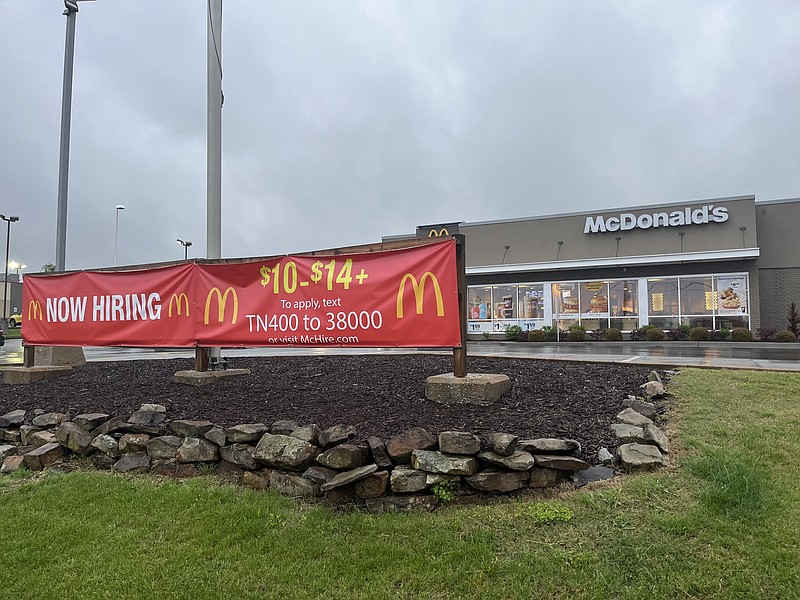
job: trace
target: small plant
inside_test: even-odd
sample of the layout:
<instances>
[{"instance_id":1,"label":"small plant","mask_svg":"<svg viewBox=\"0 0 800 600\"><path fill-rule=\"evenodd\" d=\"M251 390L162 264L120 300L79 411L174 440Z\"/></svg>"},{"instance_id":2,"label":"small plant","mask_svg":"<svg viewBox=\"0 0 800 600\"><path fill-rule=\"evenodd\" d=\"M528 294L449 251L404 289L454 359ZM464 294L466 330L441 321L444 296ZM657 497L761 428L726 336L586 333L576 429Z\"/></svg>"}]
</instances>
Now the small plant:
<instances>
[{"instance_id":1,"label":"small plant","mask_svg":"<svg viewBox=\"0 0 800 600\"><path fill-rule=\"evenodd\" d=\"M518 325L513 325L505 327L505 336L506 340L511 341L516 341L522 332L522 328Z\"/></svg>"},{"instance_id":2,"label":"small plant","mask_svg":"<svg viewBox=\"0 0 800 600\"><path fill-rule=\"evenodd\" d=\"M666 334L668 340L673 341L684 341L688 339L688 332L682 327L678 327L669 329Z\"/></svg>"},{"instance_id":3,"label":"small plant","mask_svg":"<svg viewBox=\"0 0 800 600\"><path fill-rule=\"evenodd\" d=\"M581 342L585 341L586 337L586 331L578 325L576 329L575 326L570 326L570 327L567 333L567 341L572 342Z\"/></svg>"},{"instance_id":4,"label":"small plant","mask_svg":"<svg viewBox=\"0 0 800 600\"><path fill-rule=\"evenodd\" d=\"M730 340L733 342L750 342L754 339L752 333L748 328L738 327L731 330Z\"/></svg>"},{"instance_id":5,"label":"small plant","mask_svg":"<svg viewBox=\"0 0 800 600\"><path fill-rule=\"evenodd\" d=\"M645 335L645 339L652 342L659 341L664 341L666 338L666 334L662 329L656 328L651 328L646 330Z\"/></svg>"},{"instance_id":6,"label":"small plant","mask_svg":"<svg viewBox=\"0 0 800 600\"><path fill-rule=\"evenodd\" d=\"M776 342L796 342L797 338L793 332L788 330L780 331L776 333L774 338Z\"/></svg>"},{"instance_id":7,"label":"small plant","mask_svg":"<svg viewBox=\"0 0 800 600\"><path fill-rule=\"evenodd\" d=\"M773 328L768 328L757 328L757 334L760 340L764 342L772 340L777 332L777 330Z\"/></svg>"},{"instance_id":8,"label":"small plant","mask_svg":"<svg viewBox=\"0 0 800 600\"><path fill-rule=\"evenodd\" d=\"M706 341L710 340L710 334L708 330L704 327L695 327L690 330L689 335L689 341Z\"/></svg>"},{"instance_id":9,"label":"small plant","mask_svg":"<svg viewBox=\"0 0 800 600\"><path fill-rule=\"evenodd\" d=\"M723 341L727 340L730 335L730 329L723 329L721 330L713 330L709 332L711 342L712 341Z\"/></svg>"},{"instance_id":10,"label":"small plant","mask_svg":"<svg viewBox=\"0 0 800 600\"><path fill-rule=\"evenodd\" d=\"M541 329L545 334L547 340L552 341L556 339L556 332L553 327L549 325L545 325Z\"/></svg>"},{"instance_id":11,"label":"small plant","mask_svg":"<svg viewBox=\"0 0 800 600\"><path fill-rule=\"evenodd\" d=\"M613 342L622 341L623 337L622 333L619 329L615 328L609 328L605 330L604 335L606 341Z\"/></svg>"},{"instance_id":12,"label":"small plant","mask_svg":"<svg viewBox=\"0 0 800 600\"><path fill-rule=\"evenodd\" d=\"M279 528L283 527L286 523L286 516L270 512L267 516L267 525L271 528Z\"/></svg>"},{"instance_id":13,"label":"small plant","mask_svg":"<svg viewBox=\"0 0 800 600\"><path fill-rule=\"evenodd\" d=\"M800 336L800 315L797 310L795 302L792 302L789 307L787 319L789 324L788 330L794 334L796 339Z\"/></svg>"},{"instance_id":14,"label":"small plant","mask_svg":"<svg viewBox=\"0 0 800 600\"><path fill-rule=\"evenodd\" d=\"M446 504L452 501L455 497L455 493L459 486L458 480L444 480L434 484L431 488L432 494L440 504Z\"/></svg>"},{"instance_id":15,"label":"small plant","mask_svg":"<svg viewBox=\"0 0 800 600\"><path fill-rule=\"evenodd\" d=\"M553 524L559 522L569 522L575 514L569 507L559 504L539 502L534 504L521 507L518 512L518 516L523 516L532 518L537 523L543 525Z\"/></svg>"},{"instance_id":16,"label":"small plant","mask_svg":"<svg viewBox=\"0 0 800 600\"><path fill-rule=\"evenodd\" d=\"M198 472L202 475L207 476L214 474L216 468L216 464L207 462L201 462L197 464L197 468Z\"/></svg>"},{"instance_id":17,"label":"small plant","mask_svg":"<svg viewBox=\"0 0 800 600\"><path fill-rule=\"evenodd\" d=\"M543 330L534 330L536 329L528 331L528 342L546 342L548 339L548 334Z\"/></svg>"},{"instance_id":18,"label":"small plant","mask_svg":"<svg viewBox=\"0 0 800 600\"><path fill-rule=\"evenodd\" d=\"M601 341L604 337L604 332L602 329L599 328L592 330L589 332L590 338L594 341Z\"/></svg>"},{"instance_id":19,"label":"small plant","mask_svg":"<svg viewBox=\"0 0 800 600\"><path fill-rule=\"evenodd\" d=\"M482 336L484 340L489 340L490 336L489 332L482 332Z\"/></svg>"}]
</instances>

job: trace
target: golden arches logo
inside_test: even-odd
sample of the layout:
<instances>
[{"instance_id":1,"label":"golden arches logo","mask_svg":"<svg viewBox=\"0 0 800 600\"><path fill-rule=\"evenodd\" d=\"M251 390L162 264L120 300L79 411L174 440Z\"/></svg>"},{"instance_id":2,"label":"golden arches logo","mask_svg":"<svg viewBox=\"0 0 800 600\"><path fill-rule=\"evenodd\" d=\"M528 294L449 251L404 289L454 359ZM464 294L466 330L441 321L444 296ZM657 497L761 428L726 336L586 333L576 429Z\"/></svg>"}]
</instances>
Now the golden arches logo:
<instances>
[{"instance_id":1,"label":"golden arches logo","mask_svg":"<svg viewBox=\"0 0 800 600\"><path fill-rule=\"evenodd\" d=\"M397 319L404 318L404 310L403 310L405 286L407 281L410 281L413 289L416 306L416 314L419 315L423 313L423 305L425 285L429 278L432 283L436 300L437 316L441 317L445 314L442 294L438 280L432 272L426 271L422 276L418 282L415 276L409 273L405 274L400 283L397 298Z\"/></svg>"},{"instance_id":2,"label":"golden arches logo","mask_svg":"<svg viewBox=\"0 0 800 600\"><path fill-rule=\"evenodd\" d=\"M233 311L231 324L235 324L238 313L238 296L236 291L231 287L226 288L223 294L218 287L214 287L208 293L205 305L204 318L204 324L209 325L209 315L212 297L216 294L218 305L218 320L221 324L224 320L224 316L229 294L233 297Z\"/></svg>"},{"instance_id":3,"label":"golden arches logo","mask_svg":"<svg viewBox=\"0 0 800 600\"><path fill-rule=\"evenodd\" d=\"M171 317L173 316L173 302L175 303L176 311L178 316L182 316L181 308L183 302L185 305L185 316L189 317L189 301L186 293L182 292L180 294L174 293L171 296L168 307L168 316ZM208 314L208 309L205 313Z\"/></svg>"},{"instance_id":4,"label":"golden arches logo","mask_svg":"<svg viewBox=\"0 0 800 600\"><path fill-rule=\"evenodd\" d=\"M433 229L429 231L428 237L440 237L445 236L445 237L450 235L447 229L446 228L442 228L439 230Z\"/></svg>"},{"instance_id":5,"label":"golden arches logo","mask_svg":"<svg viewBox=\"0 0 800 600\"><path fill-rule=\"evenodd\" d=\"M30 300L28 305L28 309L27 320L43 320L43 314L41 304L38 300Z\"/></svg>"}]
</instances>

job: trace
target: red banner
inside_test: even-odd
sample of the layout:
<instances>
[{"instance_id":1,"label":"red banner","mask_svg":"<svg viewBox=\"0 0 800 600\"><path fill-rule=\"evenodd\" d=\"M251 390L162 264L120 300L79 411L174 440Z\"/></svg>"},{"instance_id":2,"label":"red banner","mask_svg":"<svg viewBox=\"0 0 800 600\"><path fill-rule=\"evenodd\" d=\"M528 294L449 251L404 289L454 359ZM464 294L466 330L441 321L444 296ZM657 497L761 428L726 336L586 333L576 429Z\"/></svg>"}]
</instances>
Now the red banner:
<instances>
[{"instance_id":1,"label":"red banner","mask_svg":"<svg viewBox=\"0 0 800 600\"><path fill-rule=\"evenodd\" d=\"M392 251L318 256L285 256L258 261L218 264L190 264L137 271L102 273L85 272L52 276L26 276L23 287L23 338L30 345L99 345L185 347L196 346L250 347L265 346L451 347L461 346L457 279L454 240Z\"/></svg>"}]
</instances>

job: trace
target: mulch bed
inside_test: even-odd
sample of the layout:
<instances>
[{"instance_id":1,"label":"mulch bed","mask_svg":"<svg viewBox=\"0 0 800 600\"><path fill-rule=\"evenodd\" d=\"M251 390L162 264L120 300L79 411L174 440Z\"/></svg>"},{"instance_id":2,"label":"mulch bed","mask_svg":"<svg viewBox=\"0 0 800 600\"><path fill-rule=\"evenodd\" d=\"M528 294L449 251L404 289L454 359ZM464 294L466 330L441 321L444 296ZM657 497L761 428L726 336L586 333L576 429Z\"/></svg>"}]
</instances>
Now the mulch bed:
<instances>
[{"instance_id":1,"label":"mulch bed","mask_svg":"<svg viewBox=\"0 0 800 600\"><path fill-rule=\"evenodd\" d=\"M637 395L651 368L643 366L512 359L469 358L469 372L507 374L513 382L512 390L491 407L438 405L424 398L424 380L428 376L452 371L451 357L430 355L286 357L233 358L231 368L251 368L252 375L223 379L213 385L196 387L172 383L174 372L193 368L193 361L185 359L148 361L96 362L75 370L73 375L31 385L3 386L0 401L0 414L19 409L64 412L73 417L81 413L101 412L116 416L128 416L146 402L165 405L169 419L208 420L225 427L241 423L262 422L268 425L280 419L294 420L300 425L315 423L323 429L339 423L355 426L359 441L373 434L385 440L412 427L423 427L434 434L446 430L470 431L482 437L493 431L516 434L522 438L553 437L577 439L583 446L585 459L592 460L600 447L616 447L609 428L627 395Z\"/></svg>"}]
</instances>

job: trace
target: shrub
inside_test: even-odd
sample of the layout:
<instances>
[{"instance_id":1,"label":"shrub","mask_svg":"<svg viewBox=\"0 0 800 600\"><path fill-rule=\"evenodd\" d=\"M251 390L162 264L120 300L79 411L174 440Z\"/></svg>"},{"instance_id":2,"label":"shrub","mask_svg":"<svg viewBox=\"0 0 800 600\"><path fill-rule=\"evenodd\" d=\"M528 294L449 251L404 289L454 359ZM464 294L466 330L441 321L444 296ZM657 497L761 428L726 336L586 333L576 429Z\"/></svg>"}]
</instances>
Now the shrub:
<instances>
[{"instance_id":1,"label":"shrub","mask_svg":"<svg viewBox=\"0 0 800 600\"><path fill-rule=\"evenodd\" d=\"M630 336L631 341L641 341L645 339L646 334L646 330L643 328L639 328L631 331Z\"/></svg>"},{"instance_id":2,"label":"shrub","mask_svg":"<svg viewBox=\"0 0 800 600\"><path fill-rule=\"evenodd\" d=\"M541 330L545 333L547 341L554 341L556 338L556 332L553 327L549 325L544 325Z\"/></svg>"},{"instance_id":3,"label":"shrub","mask_svg":"<svg viewBox=\"0 0 800 600\"><path fill-rule=\"evenodd\" d=\"M797 339L794 333L788 330L780 331L776 333L774 338L776 342L796 342Z\"/></svg>"},{"instance_id":4,"label":"shrub","mask_svg":"<svg viewBox=\"0 0 800 600\"><path fill-rule=\"evenodd\" d=\"M586 337L586 331L581 328L574 328L571 326L567 333L567 341L574 342L581 342L585 341Z\"/></svg>"},{"instance_id":5,"label":"shrub","mask_svg":"<svg viewBox=\"0 0 800 600\"><path fill-rule=\"evenodd\" d=\"M730 334L730 330L724 329L722 330L713 330L709 332L711 342L712 341L717 341L719 342L724 341L728 338Z\"/></svg>"},{"instance_id":6,"label":"shrub","mask_svg":"<svg viewBox=\"0 0 800 600\"><path fill-rule=\"evenodd\" d=\"M710 334L707 328L701 327L695 327L690 329L689 336L689 341L706 341L710 340Z\"/></svg>"},{"instance_id":7,"label":"shrub","mask_svg":"<svg viewBox=\"0 0 800 600\"><path fill-rule=\"evenodd\" d=\"M743 327L738 327L731 330L730 340L733 342L749 342L753 340L752 332L748 329Z\"/></svg>"},{"instance_id":8,"label":"shrub","mask_svg":"<svg viewBox=\"0 0 800 600\"><path fill-rule=\"evenodd\" d=\"M665 333L662 329L656 328L650 328L646 330L645 337L646 341L663 341L667 338Z\"/></svg>"},{"instance_id":9,"label":"shrub","mask_svg":"<svg viewBox=\"0 0 800 600\"><path fill-rule=\"evenodd\" d=\"M668 340L675 341L683 341L688 339L688 332L682 327L675 328L671 328L666 334Z\"/></svg>"},{"instance_id":10,"label":"shrub","mask_svg":"<svg viewBox=\"0 0 800 600\"><path fill-rule=\"evenodd\" d=\"M797 310L796 305L793 301L789 307L787 319L789 324L788 330L794 334L796 339L800 336L800 315Z\"/></svg>"},{"instance_id":11,"label":"shrub","mask_svg":"<svg viewBox=\"0 0 800 600\"><path fill-rule=\"evenodd\" d=\"M542 329L543 330L534 330L536 329L528 331L528 342L544 342L548 341L548 333Z\"/></svg>"},{"instance_id":12,"label":"shrub","mask_svg":"<svg viewBox=\"0 0 800 600\"><path fill-rule=\"evenodd\" d=\"M622 333L619 329L615 328L609 328L604 331L605 340L611 342L622 341L623 337Z\"/></svg>"},{"instance_id":13,"label":"shrub","mask_svg":"<svg viewBox=\"0 0 800 600\"><path fill-rule=\"evenodd\" d=\"M522 328L517 325L514 325L506 327L505 332L505 336L506 340L511 341L516 341L520 333L522 333Z\"/></svg>"},{"instance_id":14,"label":"shrub","mask_svg":"<svg viewBox=\"0 0 800 600\"><path fill-rule=\"evenodd\" d=\"M761 342L762 341L770 341L777 332L777 330L773 328L757 328L757 334Z\"/></svg>"},{"instance_id":15,"label":"shrub","mask_svg":"<svg viewBox=\"0 0 800 600\"><path fill-rule=\"evenodd\" d=\"M602 340L604 335L604 331L602 329L598 328L598 329L591 330L589 333L590 337L593 341L598 341Z\"/></svg>"}]
</instances>

